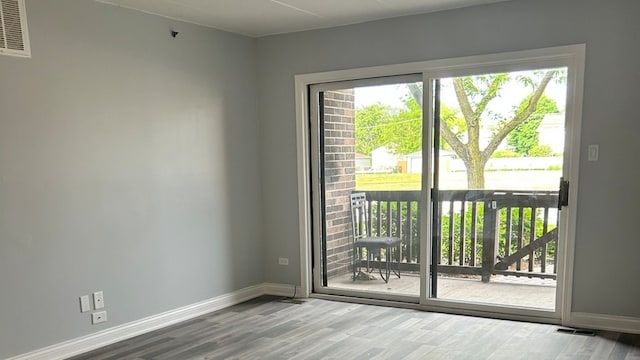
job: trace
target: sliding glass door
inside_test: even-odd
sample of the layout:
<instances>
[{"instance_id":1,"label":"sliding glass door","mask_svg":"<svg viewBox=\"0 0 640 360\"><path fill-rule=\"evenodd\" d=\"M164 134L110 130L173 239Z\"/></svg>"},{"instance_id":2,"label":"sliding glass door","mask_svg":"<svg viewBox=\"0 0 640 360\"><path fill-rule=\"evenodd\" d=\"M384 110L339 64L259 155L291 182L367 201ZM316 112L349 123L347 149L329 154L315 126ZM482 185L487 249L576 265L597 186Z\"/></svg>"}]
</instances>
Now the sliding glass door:
<instances>
[{"instance_id":1,"label":"sliding glass door","mask_svg":"<svg viewBox=\"0 0 640 360\"><path fill-rule=\"evenodd\" d=\"M314 290L318 292L418 302L420 291L419 265L421 216L419 206L422 184L422 139L423 123L421 74L311 85L311 116L314 192L315 241L314 246L315 254ZM358 203L352 203L354 193L361 197L361 209L353 209ZM378 241L390 241L391 246L376 245ZM356 230L365 234L361 237L353 237Z\"/></svg>"},{"instance_id":2,"label":"sliding glass door","mask_svg":"<svg viewBox=\"0 0 640 360\"><path fill-rule=\"evenodd\" d=\"M567 310L567 272L564 260L571 257L575 216L569 215L576 193L567 180L577 179L577 166L581 72L585 48L577 46L437 61L309 76L314 79L332 79L306 83L308 117L310 198L312 291L317 293L418 303L426 309L464 310L554 319L561 318L561 305Z\"/></svg>"}]
</instances>

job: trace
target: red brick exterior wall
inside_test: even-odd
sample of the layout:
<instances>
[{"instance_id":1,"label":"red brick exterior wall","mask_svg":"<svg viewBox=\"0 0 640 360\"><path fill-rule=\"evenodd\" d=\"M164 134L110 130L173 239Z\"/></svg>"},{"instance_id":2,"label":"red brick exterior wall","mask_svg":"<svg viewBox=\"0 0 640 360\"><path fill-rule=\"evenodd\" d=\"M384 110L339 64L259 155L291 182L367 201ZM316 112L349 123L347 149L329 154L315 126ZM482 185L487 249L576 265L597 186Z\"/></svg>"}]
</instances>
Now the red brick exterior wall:
<instances>
[{"instance_id":1,"label":"red brick exterior wall","mask_svg":"<svg viewBox=\"0 0 640 360\"><path fill-rule=\"evenodd\" d=\"M354 96L352 88L347 90L330 91L324 92L324 138L325 202L327 258L327 272L328 276L336 275L351 272L352 240L351 209L350 211L349 195L355 188L355 119Z\"/></svg>"}]
</instances>

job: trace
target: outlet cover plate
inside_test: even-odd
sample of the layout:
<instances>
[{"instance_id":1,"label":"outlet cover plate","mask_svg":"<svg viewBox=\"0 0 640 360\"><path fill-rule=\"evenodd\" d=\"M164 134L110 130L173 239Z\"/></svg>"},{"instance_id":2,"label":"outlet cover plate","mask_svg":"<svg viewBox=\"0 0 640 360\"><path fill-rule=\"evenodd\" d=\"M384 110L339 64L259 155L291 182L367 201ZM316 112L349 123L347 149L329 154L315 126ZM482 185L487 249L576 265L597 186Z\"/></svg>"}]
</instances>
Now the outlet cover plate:
<instances>
[{"instance_id":1,"label":"outlet cover plate","mask_svg":"<svg viewBox=\"0 0 640 360\"><path fill-rule=\"evenodd\" d=\"M598 161L599 157L599 144L590 144L588 147L588 161Z\"/></svg>"},{"instance_id":2,"label":"outlet cover plate","mask_svg":"<svg viewBox=\"0 0 640 360\"><path fill-rule=\"evenodd\" d=\"M104 302L104 296L102 291L98 291L93 293L94 309L101 309L105 307Z\"/></svg>"},{"instance_id":3,"label":"outlet cover plate","mask_svg":"<svg viewBox=\"0 0 640 360\"><path fill-rule=\"evenodd\" d=\"M91 310L90 306L90 302L89 295L82 295L84 296L80 296L80 309L82 313L87 312Z\"/></svg>"},{"instance_id":4,"label":"outlet cover plate","mask_svg":"<svg viewBox=\"0 0 640 360\"><path fill-rule=\"evenodd\" d=\"M96 324L104 322L108 321L107 320L107 312L105 311L98 311L100 312L95 312L91 314L92 316L92 324Z\"/></svg>"}]
</instances>

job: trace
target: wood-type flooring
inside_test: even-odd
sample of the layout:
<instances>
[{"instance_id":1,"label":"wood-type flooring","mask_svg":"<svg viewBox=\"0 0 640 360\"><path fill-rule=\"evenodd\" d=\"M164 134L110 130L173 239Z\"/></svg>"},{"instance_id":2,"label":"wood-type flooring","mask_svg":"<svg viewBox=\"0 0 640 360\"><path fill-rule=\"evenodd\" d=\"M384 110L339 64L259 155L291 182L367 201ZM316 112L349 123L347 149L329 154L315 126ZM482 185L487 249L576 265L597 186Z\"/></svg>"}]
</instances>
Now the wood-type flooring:
<instances>
[{"instance_id":1,"label":"wood-type flooring","mask_svg":"<svg viewBox=\"0 0 640 360\"><path fill-rule=\"evenodd\" d=\"M427 312L415 310L348 303L308 298L301 304L282 302L279 297L263 296L253 300L73 357L72 360L95 360L236 359L338 359L343 360L376 359L609 359L640 360L640 335L599 331L593 336L557 332L558 326Z\"/></svg>"}]
</instances>

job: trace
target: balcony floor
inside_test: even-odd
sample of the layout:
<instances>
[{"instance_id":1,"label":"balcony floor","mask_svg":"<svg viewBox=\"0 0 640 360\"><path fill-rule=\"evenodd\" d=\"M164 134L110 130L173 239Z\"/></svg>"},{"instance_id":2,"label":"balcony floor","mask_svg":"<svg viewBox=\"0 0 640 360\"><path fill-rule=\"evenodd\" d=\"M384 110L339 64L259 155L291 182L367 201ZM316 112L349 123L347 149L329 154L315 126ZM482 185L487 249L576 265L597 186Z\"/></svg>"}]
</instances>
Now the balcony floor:
<instances>
[{"instance_id":1,"label":"balcony floor","mask_svg":"<svg viewBox=\"0 0 640 360\"><path fill-rule=\"evenodd\" d=\"M447 300L533 308L548 310L553 310L555 306L556 280L548 279L532 279L524 277L506 276L493 276L489 283L483 283L479 278L469 278L442 276L438 276L438 298ZM333 288L391 294L419 296L420 288L420 279L417 273L402 273L400 279L393 275L387 284L380 279L380 275L375 271L370 274L375 276L376 280L352 280L352 275L348 274L331 277L328 282L329 286Z\"/></svg>"}]
</instances>

